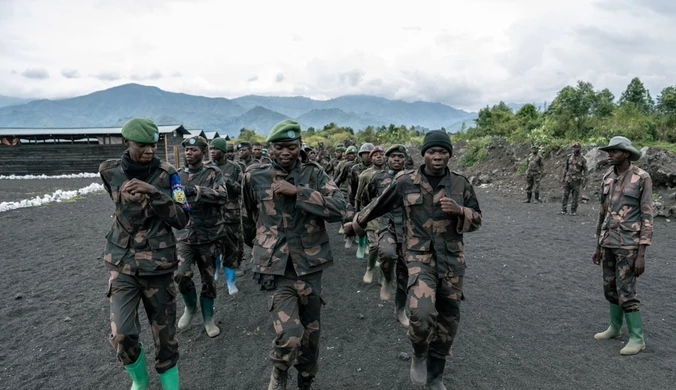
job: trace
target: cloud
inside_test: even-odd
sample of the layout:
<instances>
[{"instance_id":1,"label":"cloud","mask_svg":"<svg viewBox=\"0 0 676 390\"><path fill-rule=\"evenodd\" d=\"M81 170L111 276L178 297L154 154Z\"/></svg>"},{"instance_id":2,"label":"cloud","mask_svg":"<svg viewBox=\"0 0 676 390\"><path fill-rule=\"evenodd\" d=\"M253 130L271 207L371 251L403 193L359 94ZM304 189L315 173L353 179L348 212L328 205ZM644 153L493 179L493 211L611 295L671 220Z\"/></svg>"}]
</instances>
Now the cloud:
<instances>
[{"instance_id":1,"label":"cloud","mask_svg":"<svg viewBox=\"0 0 676 390\"><path fill-rule=\"evenodd\" d=\"M90 76L92 77L102 81L114 81L119 80L122 78L120 74L116 72L105 72L97 74Z\"/></svg>"},{"instance_id":2,"label":"cloud","mask_svg":"<svg viewBox=\"0 0 676 390\"><path fill-rule=\"evenodd\" d=\"M148 74L132 74L130 77L131 80L136 81L154 80L158 80L162 78L163 76L161 72L157 70L153 72Z\"/></svg>"},{"instance_id":3,"label":"cloud","mask_svg":"<svg viewBox=\"0 0 676 390\"><path fill-rule=\"evenodd\" d=\"M79 78L81 77L79 71L76 69L68 69L66 68L61 70L61 75L64 77L68 79L72 79Z\"/></svg>"},{"instance_id":4,"label":"cloud","mask_svg":"<svg viewBox=\"0 0 676 390\"><path fill-rule=\"evenodd\" d=\"M252 76L247 79L247 83L249 83L257 81L260 78L256 75Z\"/></svg>"},{"instance_id":5,"label":"cloud","mask_svg":"<svg viewBox=\"0 0 676 390\"><path fill-rule=\"evenodd\" d=\"M31 79L47 79L49 78L49 74L46 69L42 68L31 68L24 70L21 74L23 77Z\"/></svg>"},{"instance_id":6,"label":"cloud","mask_svg":"<svg viewBox=\"0 0 676 390\"><path fill-rule=\"evenodd\" d=\"M283 73L277 73L275 77L275 82L280 83L280 82L284 81L285 77Z\"/></svg>"},{"instance_id":7,"label":"cloud","mask_svg":"<svg viewBox=\"0 0 676 390\"><path fill-rule=\"evenodd\" d=\"M338 76L341 83L348 85L353 87L358 85L362 81L364 76L364 72L357 70L345 72L339 74Z\"/></svg>"}]
</instances>

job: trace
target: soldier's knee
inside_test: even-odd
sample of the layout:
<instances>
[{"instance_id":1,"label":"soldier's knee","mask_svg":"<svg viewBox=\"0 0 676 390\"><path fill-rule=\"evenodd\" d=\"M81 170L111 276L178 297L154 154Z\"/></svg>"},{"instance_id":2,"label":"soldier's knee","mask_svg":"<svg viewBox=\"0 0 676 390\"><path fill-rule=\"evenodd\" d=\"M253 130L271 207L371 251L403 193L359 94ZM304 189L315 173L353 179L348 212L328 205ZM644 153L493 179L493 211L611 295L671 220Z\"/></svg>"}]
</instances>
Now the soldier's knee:
<instances>
[{"instance_id":1,"label":"soldier's knee","mask_svg":"<svg viewBox=\"0 0 676 390\"><path fill-rule=\"evenodd\" d=\"M181 294L185 294L189 292L193 287L191 281L192 283L192 279L188 276L185 275L181 273L177 273L174 277L174 281L178 286L179 291Z\"/></svg>"}]
</instances>

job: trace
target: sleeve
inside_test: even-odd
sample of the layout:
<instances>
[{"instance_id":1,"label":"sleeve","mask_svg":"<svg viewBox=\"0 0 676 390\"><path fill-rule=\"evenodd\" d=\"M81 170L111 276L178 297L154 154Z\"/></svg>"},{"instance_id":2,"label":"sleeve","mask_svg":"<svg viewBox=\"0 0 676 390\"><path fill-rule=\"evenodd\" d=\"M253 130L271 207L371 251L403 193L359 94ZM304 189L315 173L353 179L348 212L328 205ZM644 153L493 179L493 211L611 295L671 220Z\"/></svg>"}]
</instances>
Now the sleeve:
<instances>
[{"instance_id":1,"label":"sleeve","mask_svg":"<svg viewBox=\"0 0 676 390\"><path fill-rule=\"evenodd\" d=\"M243 173L239 166L234 165L234 175L230 176L230 177L226 182L226 189L230 195L235 194L240 194L242 186L241 185L243 177Z\"/></svg>"},{"instance_id":2,"label":"sleeve","mask_svg":"<svg viewBox=\"0 0 676 390\"><path fill-rule=\"evenodd\" d=\"M171 187L169 186L156 186L156 187L160 193L160 198L150 201L150 205L156 215L160 217L165 223L178 230L184 229L188 222L189 218L187 213L180 204L172 198ZM168 172L170 179L177 179L180 184L180 179L177 172Z\"/></svg>"},{"instance_id":3,"label":"sleeve","mask_svg":"<svg viewBox=\"0 0 676 390\"><path fill-rule=\"evenodd\" d=\"M363 195L365 188L371 180L372 176L372 171L364 171L359 177L357 189L355 197L355 202L356 200L355 207L356 211L359 211L362 205L367 203L363 203Z\"/></svg>"},{"instance_id":4,"label":"sleeve","mask_svg":"<svg viewBox=\"0 0 676 390\"><path fill-rule=\"evenodd\" d=\"M258 207L257 202L253 195L250 183L251 181L251 173L247 172L243 177L242 186L242 208L241 212L244 243L249 247L253 247L253 243L256 233L256 222L258 219Z\"/></svg>"},{"instance_id":5,"label":"sleeve","mask_svg":"<svg viewBox=\"0 0 676 390\"><path fill-rule=\"evenodd\" d=\"M220 170L210 170L210 186L203 186L195 185L195 197L194 201L197 203L201 202L214 204L225 205L228 200L227 192L222 173Z\"/></svg>"},{"instance_id":6,"label":"sleeve","mask_svg":"<svg viewBox=\"0 0 676 390\"><path fill-rule=\"evenodd\" d=\"M341 222L346 214L346 202L340 190L323 169L317 169L317 190L310 188L297 185L296 207L314 215L321 216L326 222Z\"/></svg>"},{"instance_id":7,"label":"sleeve","mask_svg":"<svg viewBox=\"0 0 676 390\"><path fill-rule=\"evenodd\" d=\"M457 232L460 234L478 230L482 222L482 214L473 186L468 182L466 182L464 194L464 198L463 213L458 216Z\"/></svg>"},{"instance_id":8,"label":"sleeve","mask_svg":"<svg viewBox=\"0 0 676 390\"><path fill-rule=\"evenodd\" d=\"M373 220L395 209L403 206L403 198L399 191L400 181L396 179L391 185L387 187L381 195L366 206L357 214L355 216L353 223L353 227L356 233L361 236L365 234L364 230L368 222Z\"/></svg>"},{"instance_id":9,"label":"sleeve","mask_svg":"<svg viewBox=\"0 0 676 390\"><path fill-rule=\"evenodd\" d=\"M349 197L349 203L356 206L356 198L359 182L359 175L357 175L356 171L353 166L350 170L348 174L348 179L349 189L348 193Z\"/></svg>"},{"instance_id":10,"label":"sleeve","mask_svg":"<svg viewBox=\"0 0 676 390\"><path fill-rule=\"evenodd\" d=\"M640 202L640 211L641 225L639 245L652 245L653 220L654 213L653 209L652 188L652 181L650 176L647 176L642 179L643 181L642 192Z\"/></svg>"},{"instance_id":11,"label":"sleeve","mask_svg":"<svg viewBox=\"0 0 676 390\"><path fill-rule=\"evenodd\" d=\"M543 158L540 156L538 160L538 164L540 172L538 173L542 173L544 170Z\"/></svg>"},{"instance_id":12,"label":"sleeve","mask_svg":"<svg viewBox=\"0 0 676 390\"><path fill-rule=\"evenodd\" d=\"M99 171L100 177L104 187L107 193L111 196L112 196L112 191L108 182L106 178L106 176L103 172Z\"/></svg>"},{"instance_id":13,"label":"sleeve","mask_svg":"<svg viewBox=\"0 0 676 390\"><path fill-rule=\"evenodd\" d=\"M606 216L606 212L604 204L605 202L604 185L605 187L605 176L602 181L601 188L599 194L600 201L599 208L599 213L597 223L595 236L597 240L597 245L601 237L602 226Z\"/></svg>"},{"instance_id":14,"label":"sleeve","mask_svg":"<svg viewBox=\"0 0 676 390\"><path fill-rule=\"evenodd\" d=\"M583 156L582 160L581 179L581 180L584 184L586 182L587 170L587 162L585 158Z\"/></svg>"}]
</instances>

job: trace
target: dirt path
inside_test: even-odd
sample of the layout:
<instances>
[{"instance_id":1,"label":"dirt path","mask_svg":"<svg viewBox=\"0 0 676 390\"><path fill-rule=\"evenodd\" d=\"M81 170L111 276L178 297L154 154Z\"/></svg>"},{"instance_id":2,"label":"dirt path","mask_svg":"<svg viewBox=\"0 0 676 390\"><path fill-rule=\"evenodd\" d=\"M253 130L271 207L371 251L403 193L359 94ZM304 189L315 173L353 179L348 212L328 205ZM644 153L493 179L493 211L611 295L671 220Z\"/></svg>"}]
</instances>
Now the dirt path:
<instances>
[{"instance_id":1,"label":"dirt path","mask_svg":"<svg viewBox=\"0 0 676 390\"><path fill-rule=\"evenodd\" d=\"M648 250L646 273L639 281L648 349L635 357L620 357L619 350L627 338L626 329L621 341L595 342L591 335L607 327L607 305L602 294L600 269L591 263L596 212L591 205L581 205L578 217L556 216L557 204L526 205L482 188L478 192L485 218L481 231L466 236L467 270L462 318L452 360L447 366L445 385L454 389L612 389L620 387L638 389L671 389L676 381L676 340L673 329L676 323L676 303L673 298L676 252L671 244L676 234L676 225L659 218L655 224L654 246ZM108 303L104 296L107 277L100 255L111 221L112 205L108 197L100 193L72 202L0 213L0 285L4 293L0 298L0 382L5 389L129 389L130 383L108 342ZM392 304L379 301L377 285L365 286L361 281L364 263L343 247L335 224L331 241L337 265L325 273L324 288L327 305L322 314L321 361L315 389L415 389L408 380L409 362L399 358L400 353L412 351L404 329L392 318ZM192 328L178 335L181 355L180 374L183 389L265 389L271 367L267 359L274 333L266 309L267 295L256 290L249 273L239 281L240 295L229 298L221 279L219 283L216 318L223 332L215 339L208 339L198 319ZM9 180L0 186L0 199L19 193L22 188L8 188ZM142 339L153 356L152 339L144 318ZM160 388L149 359L153 389Z\"/></svg>"}]
</instances>

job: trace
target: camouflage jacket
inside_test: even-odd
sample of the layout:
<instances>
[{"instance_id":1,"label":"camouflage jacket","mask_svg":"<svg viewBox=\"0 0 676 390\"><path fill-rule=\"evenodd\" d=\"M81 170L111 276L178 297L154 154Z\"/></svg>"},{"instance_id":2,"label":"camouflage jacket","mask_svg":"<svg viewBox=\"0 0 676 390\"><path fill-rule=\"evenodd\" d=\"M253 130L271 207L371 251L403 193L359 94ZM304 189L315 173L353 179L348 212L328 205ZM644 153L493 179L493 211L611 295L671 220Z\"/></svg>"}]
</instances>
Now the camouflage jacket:
<instances>
[{"instance_id":1,"label":"camouflage jacket","mask_svg":"<svg viewBox=\"0 0 676 390\"><path fill-rule=\"evenodd\" d=\"M384 193L385 189L391 185L395 177L400 171L395 171L391 169L386 169L374 173L362 196L363 205L367 205ZM380 229L384 229L388 228L393 230L396 234L397 240L399 243L403 242L403 208L398 207L378 218Z\"/></svg>"},{"instance_id":2,"label":"camouflage jacket","mask_svg":"<svg viewBox=\"0 0 676 390\"><path fill-rule=\"evenodd\" d=\"M251 163L247 165L247 167L255 163L256 164L271 164L272 162L272 161L269 157L265 156L262 156L258 159L252 157L252 161Z\"/></svg>"},{"instance_id":3,"label":"camouflage jacket","mask_svg":"<svg viewBox=\"0 0 676 390\"><path fill-rule=\"evenodd\" d=\"M225 184L228 196L228 200L224 207L224 218L225 222L230 224L234 223L239 224L241 221L241 184L243 177L243 173L240 165L226 159L221 160L223 161L213 161L208 164L218 167L221 170Z\"/></svg>"},{"instance_id":4,"label":"camouflage jacket","mask_svg":"<svg viewBox=\"0 0 676 390\"><path fill-rule=\"evenodd\" d=\"M587 166L587 162L585 158L580 154L579 156L575 156L575 154L571 154L566 161L565 169L564 174L564 182L579 181L586 181Z\"/></svg>"},{"instance_id":5,"label":"camouflage jacket","mask_svg":"<svg viewBox=\"0 0 676 390\"><path fill-rule=\"evenodd\" d=\"M482 217L477 198L473 188L466 178L448 170L436 189L432 189L430 184L422 172L423 165L417 170L407 170L397 174L392 185L386 187L383 193L355 216L355 221L360 223L354 227L358 234L362 234L363 226L369 221L382 216L397 208L403 207L404 215L403 227L404 237L404 251L407 262L414 262L426 264L436 268L440 274L463 275L466 267L464 255L463 233L475 231L481 226ZM464 208L461 216L453 216L442 211L439 200L443 197L451 198Z\"/></svg>"},{"instance_id":6,"label":"camouflage jacket","mask_svg":"<svg viewBox=\"0 0 676 390\"><path fill-rule=\"evenodd\" d=\"M325 169L326 173L331 176L334 180L336 179L335 175L337 174L337 170L339 163L344 160L342 158L340 159L335 158L330 160L326 168Z\"/></svg>"},{"instance_id":7,"label":"camouflage jacket","mask_svg":"<svg viewBox=\"0 0 676 390\"><path fill-rule=\"evenodd\" d=\"M387 167L384 165L379 168L373 165L367 169L362 172L359 176L358 186L355 197L356 202L355 207L356 211L358 211L367 204L364 197L366 188L372 180L373 176L378 172L385 170Z\"/></svg>"},{"instance_id":8,"label":"camouflage jacket","mask_svg":"<svg viewBox=\"0 0 676 390\"><path fill-rule=\"evenodd\" d=\"M527 173L530 174L535 174L539 175L542 174L543 170L543 162L542 158L539 154L535 155L531 153L528 157L527 162Z\"/></svg>"},{"instance_id":9,"label":"camouflage jacket","mask_svg":"<svg viewBox=\"0 0 676 390\"><path fill-rule=\"evenodd\" d=\"M228 201L228 196L221 170L212 165L205 165L195 170L185 167L178 172L184 187L194 186L195 195L186 196L190 206L190 218L187 226L183 229L174 231L178 240L190 244L201 244L215 241L225 236L226 232L223 211L223 207Z\"/></svg>"},{"instance_id":10,"label":"camouflage jacket","mask_svg":"<svg viewBox=\"0 0 676 390\"><path fill-rule=\"evenodd\" d=\"M340 188L341 192L347 201L349 197L349 186L348 175L352 167L355 163L355 161L343 160L338 164L335 177L335 181L336 185Z\"/></svg>"},{"instance_id":11,"label":"camouflage jacket","mask_svg":"<svg viewBox=\"0 0 676 390\"><path fill-rule=\"evenodd\" d=\"M347 179L349 183L348 190L349 198L349 202L356 207L357 203L356 197L359 184L359 175L373 165L366 165L362 162L358 163L353 165L349 170Z\"/></svg>"},{"instance_id":12,"label":"camouflage jacket","mask_svg":"<svg viewBox=\"0 0 676 390\"><path fill-rule=\"evenodd\" d=\"M275 163L251 166L244 175L242 195L242 218L244 242L253 249L252 256L255 272L261 274L284 275L288 258L292 261L296 272L299 276L320 271L331 265L333 261L325 222L340 222L346 213L344 198L337 187L320 166L312 162L299 164L289 173ZM271 185L284 179L297 187L297 193L295 197L274 194Z\"/></svg>"},{"instance_id":13,"label":"camouflage jacket","mask_svg":"<svg viewBox=\"0 0 676 390\"><path fill-rule=\"evenodd\" d=\"M651 245L653 226L652 184L650 174L632 164L627 171L618 176L613 167L604 175L600 196L601 203L596 232L596 236L600 245L604 247L615 248L637 248L640 244Z\"/></svg>"},{"instance_id":14,"label":"camouflage jacket","mask_svg":"<svg viewBox=\"0 0 676 390\"><path fill-rule=\"evenodd\" d=\"M168 163L162 162L157 170L145 182L153 185L160 193L159 199L151 200L147 195L141 194L132 195L119 191L128 179L121 167L118 159L104 161L99 168L101 179L115 206L112 228L106 236L107 242L102 256L108 269L128 275L139 275L143 276L163 274L172 272L176 269L178 262L176 255L176 240L172 228L182 228L187 225L188 217L181 207L171 197L170 175L177 175L176 170Z\"/></svg>"}]
</instances>

